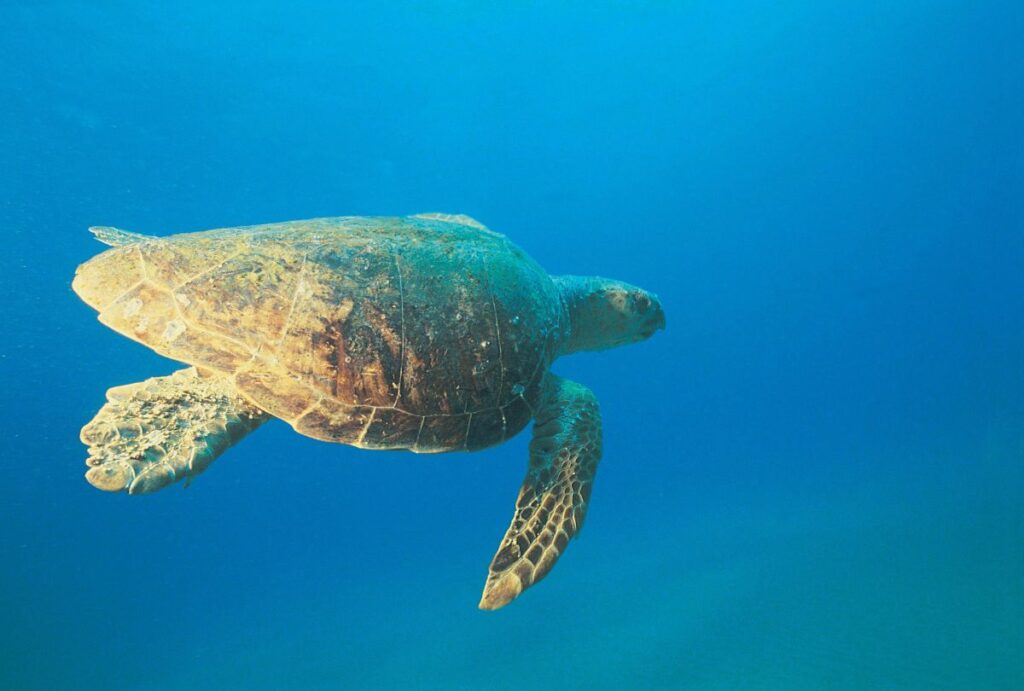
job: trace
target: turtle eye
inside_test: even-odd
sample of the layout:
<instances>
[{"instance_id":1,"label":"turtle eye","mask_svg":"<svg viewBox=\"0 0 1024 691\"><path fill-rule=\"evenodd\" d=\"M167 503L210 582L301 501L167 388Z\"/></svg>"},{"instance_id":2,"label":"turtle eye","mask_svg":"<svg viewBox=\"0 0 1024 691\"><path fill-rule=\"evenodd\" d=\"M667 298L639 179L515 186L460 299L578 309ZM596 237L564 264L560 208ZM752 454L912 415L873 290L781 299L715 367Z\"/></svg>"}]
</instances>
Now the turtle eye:
<instances>
[{"instance_id":1,"label":"turtle eye","mask_svg":"<svg viewBox=\"0 0 1024 691\"><path fill-rule=\"evenodd\" d=\"M635 306L637 310L641 313L643 313L647 311L651 304L650 300L646 295L640 294L634 298Z\"/></svg>"}]
</instances>

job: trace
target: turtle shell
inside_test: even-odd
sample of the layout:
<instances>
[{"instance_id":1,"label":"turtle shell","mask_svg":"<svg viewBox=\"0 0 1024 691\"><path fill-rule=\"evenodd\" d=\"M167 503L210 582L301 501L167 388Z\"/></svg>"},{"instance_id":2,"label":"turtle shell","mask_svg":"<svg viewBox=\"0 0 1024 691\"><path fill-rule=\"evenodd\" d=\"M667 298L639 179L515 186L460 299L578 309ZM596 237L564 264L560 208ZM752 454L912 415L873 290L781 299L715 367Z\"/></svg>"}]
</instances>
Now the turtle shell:
<instances>
[{"instance_id":1,"label":"turtle shell","mask_svg":"<svg viewBox=\"0 0 1024 691\"><path fill-rule=\"evenodd\" d=\"M374 449L409 449L420 452L475 449L502 442L519 431L531 419L543 378L555 354L564 317L555 286L544 270L507 239L462 216L427 215L401 218L342 217L233 228L155 238L144 237L102 253L79 268L73 286L78 295L100 312L100 322L170 358L230 375L241 395L309 437Z\"/></svg>"}]
</instances>

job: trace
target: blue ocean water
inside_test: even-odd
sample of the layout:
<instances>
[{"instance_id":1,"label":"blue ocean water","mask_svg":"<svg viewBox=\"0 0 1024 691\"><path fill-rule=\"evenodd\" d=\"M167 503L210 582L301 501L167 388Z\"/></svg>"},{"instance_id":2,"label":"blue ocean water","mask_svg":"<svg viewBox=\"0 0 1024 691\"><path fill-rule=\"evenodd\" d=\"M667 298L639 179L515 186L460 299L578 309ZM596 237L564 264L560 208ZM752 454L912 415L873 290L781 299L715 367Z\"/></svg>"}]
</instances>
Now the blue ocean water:
<instances>
[{"instance_id":1,"label":"blue ocean water","mask_svg":"<svg viewBox=\"0 0 1024 691\"><path fill-rule=\"evenodd\" d=\"M723 1L608 3L199 3L5 2L0 9L0 147L3 226L0 450L6 478L0 484L0 687L14 689L377 688L1024 689L1024 12L1018 2L923 1L838 3ZM529 432L485 453L432 456L370 453L302 438L282 423L269 423L219 460L191 486L140 497L100 493L86 483L78 430L96 412L108 387L168 373L178 366L101 326L69 288L75 266L102 249L85 228L105 224L154 235L327 215L421 213L468 213L511 237L552 273L598 274L629 281L661 295L669 328L644 344L557 361L554 371L588 384L602 403L606 447L585 529L545 581L496 614L475 609L489 561L507 524L525 467Z\"/></svg>"}]
</instances>

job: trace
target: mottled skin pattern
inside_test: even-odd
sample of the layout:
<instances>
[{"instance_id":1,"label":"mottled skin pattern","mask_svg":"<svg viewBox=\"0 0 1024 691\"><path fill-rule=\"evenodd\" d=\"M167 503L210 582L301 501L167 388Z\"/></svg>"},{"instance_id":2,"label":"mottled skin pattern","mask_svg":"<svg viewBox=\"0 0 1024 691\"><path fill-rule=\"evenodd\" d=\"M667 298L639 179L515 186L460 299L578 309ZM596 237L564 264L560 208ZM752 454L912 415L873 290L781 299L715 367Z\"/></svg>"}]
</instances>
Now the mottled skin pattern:
<instances>
[{"instance_id":1,"label":"mottled skin pattern","mask_svg":"<svg viewBox=\"0 0 1024 691\"><path fill-rule=\"evenodd\" d=\"M164 377L158 377L108 390L106 403L92 420L81 431L81 441L89 447L87 480L95 486L106 491L127 490L131 495L151 492L183 478L187 481L203 472L223 451L270 418L267 414L241 398L226 377L211 375L201 376L195 368L187 368Z\"/></svg>"},{"instance_id":2,"label":"mottled skin pattern","mask_svg":"<svg viewBox=\"0 0 1024 691\"><path fill-rule=\"evenodd\" d=\"M513 519L491 564L480 607L486 609L495 609L504 605L547 574L572 538L582 526L601 451L601 421L596 397L586 387L550 374L547 381L546 399L535 420L534 435L530 445L530 461L528 473L520 490Z\"/></svg>"},{"instance_id":3,"label":"mottled skin pattern","mask_svg":"<svg viewBox=\"0 0 1024 691\"><path fill-rule=\"evenodd\" d=\"M503 442L535 419L529 466L511 524L493 560L480 607L498 609L545 575L581 527L601 450L600 417L596 400L586 387L548 373L557 356L583 350L597 350L642 340L665 324L656 296L609 278L551 277L506 238L465 216L426 214L401 218L342 217L226 229L155 238L109 228L93 228L98 239L114 247L80 266L72 286L107 326L193 368L108 391L108 402L81 433L90 450L88 480L101 489L144 494L202 471L214 458L270 417L281 418L305 436L371 449L407 449L416 452L475 450Z\"/></svg>"}]
</instances>

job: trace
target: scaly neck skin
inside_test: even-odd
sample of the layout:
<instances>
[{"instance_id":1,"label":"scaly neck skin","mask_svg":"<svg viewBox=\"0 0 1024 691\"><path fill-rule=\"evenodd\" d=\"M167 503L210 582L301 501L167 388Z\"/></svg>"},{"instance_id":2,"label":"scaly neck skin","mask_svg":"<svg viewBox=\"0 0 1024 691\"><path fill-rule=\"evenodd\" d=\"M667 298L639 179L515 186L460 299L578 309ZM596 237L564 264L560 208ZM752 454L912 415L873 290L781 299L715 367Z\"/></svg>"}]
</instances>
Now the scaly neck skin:
<instances>
[{"instance_id":1,"label":"scaly neck skin","mask_svg":"<svg viewBox=\"0 0 1024 691\"><path fill-rule=\"evenodd\" d=\"M565 335L559 354L567 354L583 351L597 351L644 340L665 326L665 318L658 297L627 283L599 277L559 276L553 278L565 307L567 324L563 331Z\"/></svg>"}]
</instances>

